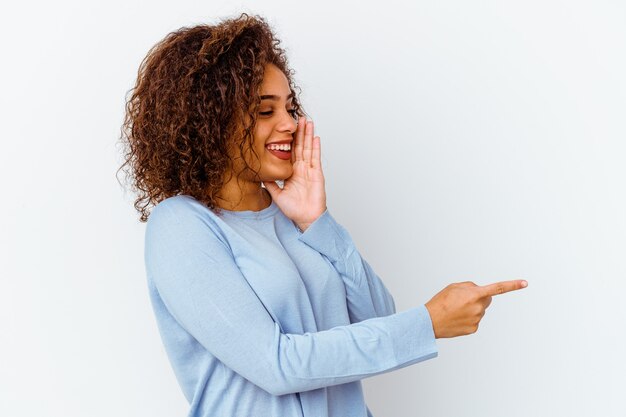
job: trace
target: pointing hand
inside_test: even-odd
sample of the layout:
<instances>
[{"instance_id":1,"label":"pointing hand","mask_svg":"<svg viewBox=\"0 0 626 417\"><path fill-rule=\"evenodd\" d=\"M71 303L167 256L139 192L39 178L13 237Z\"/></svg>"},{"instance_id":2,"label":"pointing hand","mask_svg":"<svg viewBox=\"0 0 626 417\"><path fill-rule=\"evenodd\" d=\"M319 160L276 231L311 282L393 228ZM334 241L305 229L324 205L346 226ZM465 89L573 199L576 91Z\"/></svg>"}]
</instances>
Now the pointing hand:
<instances>
[{"instance_id":1,"label":"pointing hand","mask_svg":"<svg viewBox=\"0 0 626 417\"><path fill-rule=\"evenodd\" d=\"M451 284L435 295L426 305L431 317L435 338L448 338L475 333L487 307L491 304L492 296L521 289L527 287L527 282L523 280L512 280L510 281L503 281L483 286L479 286L470 281Z\"/></svg>"}]
</instances>

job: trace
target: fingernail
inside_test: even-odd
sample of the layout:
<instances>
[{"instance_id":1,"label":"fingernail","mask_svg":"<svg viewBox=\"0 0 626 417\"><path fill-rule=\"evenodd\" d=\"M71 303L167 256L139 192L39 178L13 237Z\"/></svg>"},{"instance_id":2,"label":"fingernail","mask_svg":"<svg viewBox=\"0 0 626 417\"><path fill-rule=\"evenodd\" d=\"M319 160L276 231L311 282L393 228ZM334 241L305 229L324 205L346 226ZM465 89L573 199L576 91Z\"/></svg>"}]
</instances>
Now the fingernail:
<instances>
[{"instance_id":1,"label":"fingernail","mask_svg":"<svg viewBox=\"0 0 626 417\"><path fill-rule=\"evenodd\" d=\"M521 282L521 285L524 289L525 286L526 288L528 284L527 281L525 281L525 280Z\"/></svg>"}]
</instances>

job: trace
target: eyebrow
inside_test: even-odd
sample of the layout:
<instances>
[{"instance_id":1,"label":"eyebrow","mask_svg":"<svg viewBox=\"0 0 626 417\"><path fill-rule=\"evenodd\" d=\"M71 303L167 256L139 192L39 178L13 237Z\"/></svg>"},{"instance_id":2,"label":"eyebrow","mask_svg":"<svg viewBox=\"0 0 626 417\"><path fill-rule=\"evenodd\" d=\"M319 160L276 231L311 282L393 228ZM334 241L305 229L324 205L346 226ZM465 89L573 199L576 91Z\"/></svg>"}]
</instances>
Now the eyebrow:
<instances>
[{"instance_id":1,"label":"eyebrow","mask_svg":"<svg viewBox=\"0 0 626 417\"><path fill-rule=\"evenodd\" d=\"M269 99L270 100L279 100L281 96L277 95L261 95L261 100ZM292 91L291 94L290 94L286 97L287 99L288 100L293 97L294 97L294 93Z\"/></svg>"}]
</instances>

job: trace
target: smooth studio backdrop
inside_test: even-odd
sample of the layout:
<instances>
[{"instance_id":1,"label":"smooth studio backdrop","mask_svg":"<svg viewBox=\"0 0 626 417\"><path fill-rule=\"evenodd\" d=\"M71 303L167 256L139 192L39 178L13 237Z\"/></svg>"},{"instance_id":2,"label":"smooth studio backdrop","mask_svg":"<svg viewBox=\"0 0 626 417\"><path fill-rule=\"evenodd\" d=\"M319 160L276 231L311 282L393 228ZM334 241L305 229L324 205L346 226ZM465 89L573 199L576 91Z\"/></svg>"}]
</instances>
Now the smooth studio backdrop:
<instances>
[{"instance_id":1,"label":"smooth studio backdrop","mask_svg":"<svg viewBox=\"0 0 626 417\"><path fill-rule=\"evenodd\" d=\"M26 2L4 6L0 14L2 146L0 168L3 195L0 207L0 415L8 417L185 416L188 408L164 353L148 298L143 261L144 226L132 208L133 194L123 192L114 175L121 161L118 141L126 92L133 86L138 66L150 48L172 30L199 23L213 23L244 11L264 15L282 40L303 91L302 99L321 137L329 210L350 232L361 253L390 288L399 311L424 303L451 282L472 281L480 285L508 279L528 279L527 289L494 297L475 335L438 340L439 358L364 380L366 400L375 417L625 416L626 406L619 398L626 388L625 288L626 284L626 5L620 1L548 1L361 2L93 1Z\"/></svg>"}]
</instances>

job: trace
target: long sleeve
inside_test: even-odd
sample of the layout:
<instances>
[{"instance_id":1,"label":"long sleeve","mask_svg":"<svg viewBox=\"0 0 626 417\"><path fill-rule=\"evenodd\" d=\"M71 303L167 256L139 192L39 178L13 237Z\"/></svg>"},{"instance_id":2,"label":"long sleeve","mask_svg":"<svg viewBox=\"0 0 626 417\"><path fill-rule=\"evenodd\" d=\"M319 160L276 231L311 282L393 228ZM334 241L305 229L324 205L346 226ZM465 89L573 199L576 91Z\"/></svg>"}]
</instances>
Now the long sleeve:
<instances>
[{"instance_id":1,"label":"long sleeve","mask_svg":"<svg viewBox=\"0 0 626 417\"><path fill-rule=\"evenodd\" d=\"M396 313L395 304L392 296L382 281L367 262L362 258L357 249L347 230L343 227L331 216L330 212L327 210L319 217L300 235L299 239L328 258L343 280L346 291L347 304L351 323L355 323L375 317L381 317Z\"/></svg>"},{"instance_id":2,"label":"long sleeve","mask_svg":"<svg viewBox=\"0 0 626 417\"><path fill-rule=\"evenodd\" d=\"M169 206L161 204L152 211L146 230L146 269L166 307L175 320L208 351L228 367L272 395L280 395L311 390L327 386L346 383L400 368L435 357L438 353L429 314L424 305L383 317L375 318L318 332L299 334L282 333L279 325L272 319L236 264L230 248L211 221L191 210L174 211Z\"/></svg>"}]
</instances>

